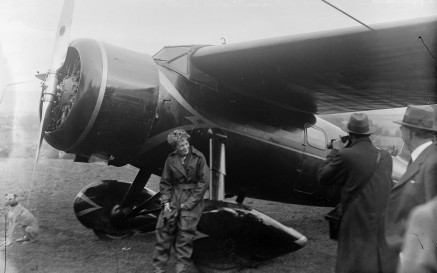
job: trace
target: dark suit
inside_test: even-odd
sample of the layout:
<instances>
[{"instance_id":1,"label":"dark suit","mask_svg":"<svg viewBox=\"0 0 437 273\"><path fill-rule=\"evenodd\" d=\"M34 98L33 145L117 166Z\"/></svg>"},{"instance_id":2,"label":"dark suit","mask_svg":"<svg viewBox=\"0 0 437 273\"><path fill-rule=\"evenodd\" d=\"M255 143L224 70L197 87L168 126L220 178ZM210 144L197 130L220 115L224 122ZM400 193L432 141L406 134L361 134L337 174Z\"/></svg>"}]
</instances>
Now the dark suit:
<instances>
[{"instance_id":1,"label":"dark suit","mask_svg":"<svg viewBox=\"0 0 437 273\"><path fill-rule=\"evenodd\" d=\"M391 176L392 168L392 159L388 152L381 150L381 158L375 170L378 151L372 144L369 138L362 138L351 144L351 146L338 151L333 150L328 156L326 161L319 167L318 178L320 183L326 185L341 185L341 203L347 209L342 219L339 232L336 271L345 273L358 272L396 272L396 254L388 249L384 235L384 221L387 202L392 184ZM367 183L353 202L351 200L363 183Z\"/></svg>"},{"instance_id":2,"label":"dark suit","mask_svg":"<svg viewBox=\"0 0 437 273\"><path fill-rule=\"evenodd\" d=\"M430 200L437 194L437 146L431 145L424 150L415 161L409 165L406 172L394 187L390 195L387 214L386 225L386 231L387 241L390 247L400 252L402 245L408 217L413 208Z\"/></svg>"}]
</instances>

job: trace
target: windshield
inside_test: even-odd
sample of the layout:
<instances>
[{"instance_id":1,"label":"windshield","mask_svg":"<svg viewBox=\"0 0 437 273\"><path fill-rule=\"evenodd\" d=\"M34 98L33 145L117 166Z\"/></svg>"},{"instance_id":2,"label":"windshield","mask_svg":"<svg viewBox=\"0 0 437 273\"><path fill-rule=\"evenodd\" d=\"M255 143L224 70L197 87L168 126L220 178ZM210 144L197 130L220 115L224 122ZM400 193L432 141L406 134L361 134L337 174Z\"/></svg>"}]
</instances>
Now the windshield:
<instances>
[{"instance_id":1,"label":"windshield","mask_svg":"<svg viewBox=\"0 0 437 273\"><path fill-rule=\"evenodd\" d=\"M180 46L176 47L165 47L158 52L153 57L155 60L166 61L172 60L173 59L188 52L190 49L190 47L186 46Z\"/></svg>"}]
</instances>

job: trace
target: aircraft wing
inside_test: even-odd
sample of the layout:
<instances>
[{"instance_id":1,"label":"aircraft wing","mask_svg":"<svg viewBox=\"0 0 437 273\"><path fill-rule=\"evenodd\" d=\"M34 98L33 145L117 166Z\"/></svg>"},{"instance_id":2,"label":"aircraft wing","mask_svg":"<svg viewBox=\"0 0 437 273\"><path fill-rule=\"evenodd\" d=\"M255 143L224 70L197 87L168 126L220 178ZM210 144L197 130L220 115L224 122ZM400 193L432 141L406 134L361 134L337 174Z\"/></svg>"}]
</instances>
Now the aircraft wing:
<instances>
[{"instance_id":1,"label":"aircraft wing","mask_svg":"<svg viewBox=\"0 0 437 273\"><path fill-rule=\"evenodd\" d=\"M227 86L229 90L286 108L307 112L322 114L402 107L411 104L420 104L437 103L437 61L437 18L427 18L420 21L413 21L374 26L375 31L363 28L346 29L320 33L320 32L241 43L202 47L192 54L191 61L196 67L217 79L221 85Z\"/></svg>"}]
</instances>

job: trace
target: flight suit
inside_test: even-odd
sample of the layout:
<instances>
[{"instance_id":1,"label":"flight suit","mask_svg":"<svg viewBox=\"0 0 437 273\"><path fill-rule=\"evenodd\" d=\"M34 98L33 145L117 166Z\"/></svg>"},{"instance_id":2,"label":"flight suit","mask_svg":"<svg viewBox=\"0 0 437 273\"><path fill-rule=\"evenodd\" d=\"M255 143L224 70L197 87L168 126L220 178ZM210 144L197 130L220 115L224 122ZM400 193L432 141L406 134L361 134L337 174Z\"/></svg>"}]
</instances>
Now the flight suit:
<instances>
[{"instance_id":1,"label":"flight suit","mask_svg":"<svg viewBox=\"0 0 437 273\"><path fill-rule=\"evenodd\" d=\"M176 272L184 272L188 269L193 249L193 241L198 223L203 209L203 197L209 185L209 169L202 153L193 147L190 147L191 151L185 160L185 164L183 164L181 158L176 151L170 154L166 161L160 183L161 200L161 204L169 203L172 211L171 213L165 213L163 208L159 216L156 228L156 238L155 251L153 259L153 264L156 272L164 272L167 264L170 258L170 251L172 246L174 246L176 257ZM182 204L184 204L184 208L180 209Z\"/></svg>"}]
</instances>

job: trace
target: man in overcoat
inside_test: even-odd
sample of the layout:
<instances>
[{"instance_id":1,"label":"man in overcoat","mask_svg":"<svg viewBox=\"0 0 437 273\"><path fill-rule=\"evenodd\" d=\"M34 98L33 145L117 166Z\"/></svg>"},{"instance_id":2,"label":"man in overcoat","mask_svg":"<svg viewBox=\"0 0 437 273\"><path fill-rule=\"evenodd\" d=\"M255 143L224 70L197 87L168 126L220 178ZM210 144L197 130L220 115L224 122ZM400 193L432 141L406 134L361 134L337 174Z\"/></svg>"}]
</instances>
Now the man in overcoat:
<instances>
[{"instance_id":1,"label":"man in overcoat","mask_svg":"<svg viewBox=\"0 0 437 273\"><path fill-rule=\"evenodd\" d=\"M340 186L341 202L344 212L339 228L336 273L366 272L370 273L379 272L396 272L396 258L394 253L388 249L385 239L384 226L385 215L388 197L392 186L391 174L392 170L392 157L387 151L377 149L372 143L369 137L376 130L372 127L366 114L361 113L352 114L348 123L344 130L349 133L349 139L344 145L340 139L333 143L333 150L329 153L325 162L320 165L318 172L318 179L321 184Z\"/></svg>"},{"instance_id":2,"label":"man in overcoat","mask_svg":"<svg viewBox=\"0 0 437 273\"><path fill-rule=\"evenodd\" d=\"M155 273L162 273L166 271L167 264L170 259L171 248L174 247L176 258L176 273L188 272L191 262L191 257L193 250L193 241L203 208L203 202L204 195L209 185L209 170L204 155L194 147L190 145L188 141L190 137L183 129L176 129L168 135L168 143L176 150L167 157L160 182L161 204L163 208L159 216L156 228L156 240L153 264Z\"/></svg>"},{"instance_id":3,"label":"man in overcoat","mask_svg":"<svg viewBox=\"0 0 437 273\"><path fill-rule=\"evenodd\" d=\"M402 125L400 127L403 141L411 153L411 162L408 166L406 171L401 178L398 183L394 186L389 199L386 223L386 230L387 242L391 248L400 253L404 239L408 216L415 207L425 203L432 199L437 193L437 146L432 144L432 138L435 130L436 130L434 109L430 106L416 106L410 105L407 108L402 121L394 122Z\"/></svg>"}]
</instances>

